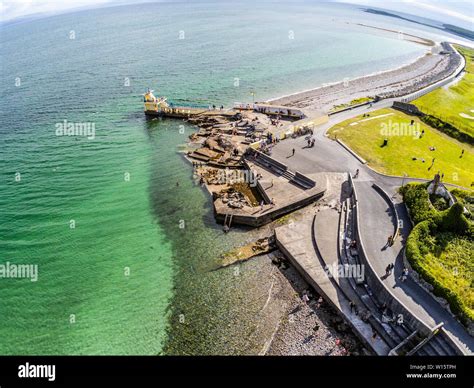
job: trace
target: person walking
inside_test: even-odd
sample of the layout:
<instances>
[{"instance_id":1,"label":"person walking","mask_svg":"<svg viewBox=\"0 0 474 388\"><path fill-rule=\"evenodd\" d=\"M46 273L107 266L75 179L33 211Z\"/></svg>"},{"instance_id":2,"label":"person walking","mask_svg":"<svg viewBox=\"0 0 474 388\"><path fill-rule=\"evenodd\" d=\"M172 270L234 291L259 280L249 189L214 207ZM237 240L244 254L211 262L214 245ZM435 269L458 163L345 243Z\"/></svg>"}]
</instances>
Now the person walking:
<instances>
[{"instance_id":1,"label":"person walking","mask_svg":"<svg viewBox=\"0 0 474 388\"><path fill-rule=\"evenodd\" d=\"M408 276L408 272L409 273L407 268L405 267L402 272L401 277L400 275L400 280L403 282L405 282Z\"/></svg>"},{"instance_id":2,"label":"person walking","mask_svg":"<svg viewBox=\"0 0 474 388\"><path fill-rule=\"evenodd\" d=\"M393 243L393 239L392 235L389 235L387 239L387 242L385 246L383 247L386 248L390 247Z\"/></svg>"},{"instance_id":3,"label":"person walking","mask_svg":"<svg viewBox=\"0 0 474 388\"><path fill-rule=\"evenodd\" d=\"M373 327L372 329L372 342L373 342L375 341L377 337L377 333L375 329Z\"/></svg>"},{"instance_id":4,"label":"person walking","mask_svg":"<svg viewBox=\"0 0 474 388\"><path fill-rule=\"evenodd\" d=\"M355 303L352 301L350 301L350 307L351 313L354 313L355 307Z\"/></svg>"},{"instance_id":5,"label":"person walking","mask_svg":"<svg viewBox=\"0 0 474 388\"><path fill-rule=\"evenodd\" d=\"M295 154L295 150L293 147L292 152L292 156L296 155Z\"/></svg>"},{"instance_id":6,"label":"person walking","mask_svg":"<svg viewBox=\"0 0 474 388\"><path fill-rule=\"evenodd\" d=\"M358 178L359 174L359 169L356 169L356 171L354 177L354 178Z\"/></svg>"}]
</instances>

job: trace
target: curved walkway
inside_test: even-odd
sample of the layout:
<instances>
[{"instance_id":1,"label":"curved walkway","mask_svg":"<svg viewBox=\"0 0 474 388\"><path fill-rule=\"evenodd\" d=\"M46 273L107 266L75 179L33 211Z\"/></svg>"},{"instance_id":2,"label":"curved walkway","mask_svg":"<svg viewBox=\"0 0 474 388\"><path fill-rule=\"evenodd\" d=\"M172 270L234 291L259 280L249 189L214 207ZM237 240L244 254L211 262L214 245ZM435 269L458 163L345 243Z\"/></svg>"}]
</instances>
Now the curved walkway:
<instances>
[{"instance_id":1,"label":"curved walkway","mask_svg":"<svg viewBox=\"0 0 474 388\"><path fill-rule=\"evenodd\" d=\"M358 195L361 218L360 231L362 239L372 265L378 275L396 298L402 302L413 314L433 329L439 323L444 322L444 329L456 338L458 342L464 346L466 351L474 352L474 340L458 322L429 294L420 286L409 277L403 283L400 278L404 266L403 259L404 240L409 232L409 228L401 228L402 240L396 239L392 246L386 247L387 237L393 233L394 225L394 215L388 203L368 182L357 182L355 185ZM385 269L390 262L396 266L392 275L385 277ZM408 219L404 224L409 224Z\"/></svg>"}]
</instances>

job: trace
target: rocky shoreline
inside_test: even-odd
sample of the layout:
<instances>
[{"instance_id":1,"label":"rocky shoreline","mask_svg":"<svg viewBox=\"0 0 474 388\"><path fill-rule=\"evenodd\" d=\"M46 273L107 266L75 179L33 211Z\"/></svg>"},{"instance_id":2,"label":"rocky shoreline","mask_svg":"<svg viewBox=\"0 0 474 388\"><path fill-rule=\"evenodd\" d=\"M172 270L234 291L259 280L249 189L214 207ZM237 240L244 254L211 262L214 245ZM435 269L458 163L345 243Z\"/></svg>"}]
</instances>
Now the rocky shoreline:
<instances>
[{"instance_id":1,"label":"rocky shoreline","mask_svg":"<svg viewBox=\"0 0 474 388\"><path fill-rule=\"evenodd\" d=\"M332 356L365 355L370 354L355 335L350 327L343 320L332 307L327 304L316 292L312 291L293 266L280 265L281 281L291 286L291 290L284 295L288 307L285 315L281 317L269 343L262 354L267 355L309 355ZM309 298L305 301L305 295Z\"/></svg>"}]
</instances>

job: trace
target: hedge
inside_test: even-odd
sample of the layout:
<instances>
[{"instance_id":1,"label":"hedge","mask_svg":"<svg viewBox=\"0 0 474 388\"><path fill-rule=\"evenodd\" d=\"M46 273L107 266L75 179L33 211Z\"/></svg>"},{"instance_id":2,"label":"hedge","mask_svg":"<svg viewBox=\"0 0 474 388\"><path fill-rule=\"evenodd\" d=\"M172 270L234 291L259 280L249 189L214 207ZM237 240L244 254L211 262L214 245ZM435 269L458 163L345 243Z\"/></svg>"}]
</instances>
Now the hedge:
<instances>
[{"instance_id":1,"label":"hedge","mask_svg":"<svg viewBox=\"0 0 474 388\"><path fill-rule=\"evenodd\" d=\"M450 124L434 116L426 114L422 114L420 118L424 123L438 130L459 141L472 145L474 145L474 138L470 135L468 133L462 132L458 129Z\"/></svg>"},{"instance_id":2,"label":"hedge","mask_svg":"<svg viewBox=\"0 0 474 388\"><path fill-rule=\"evenodd\" d=\"M402 195L405 203L410 211L410 215L415 225L407 240L406 249L406 256L413 269L426 281L432 285L434 294L447 300L453 313L457 315L461 321L467 325L474 320L474 314L465 304L461 297L443 284L431 273L422 266L424 256L433 251L435 244L432 237L438 232L450 232L457 235L466 236L470 239L474 239L474 224L467 219L463 213L464 208L460 203L456 203L448 209L444 211L438 211L431 205L429 195L427 189L428 184L409 184L399 189Z\"/></svg>"},{"instance_id":3,"label":"hedge","mask_svg":"<svg viewBox=\"0 0 474 388\"><path fill-rule=\"evenodd\" d=\"M437 225L431 220L427 220L421 222L414 227L407 240L406 251L406 257L413 269L426 281L433 286L433 292L435 295L446 299L450 306L452 312L459 317L462 322L467 325L474 320L474 313L468 308L460 297L450 289L445 286L420 264L423 262L423 255L426 255L429 248L425 245L430 236L436 231Z\"/></svg>"},{"instance_id":4,"label":"hedge","mask_svg":"<svg viewBox=\"0 0 474 388\"><path fill-rule=\"evenodd\" d=\"M437 211L431 206L428 192L427 191L427 184L408 184L400 188L400 192L402 195L405 203L410 211L410 215L414 223L417 224L425 220L432 219L436 215Z\"/></svg>"}]
</instances>

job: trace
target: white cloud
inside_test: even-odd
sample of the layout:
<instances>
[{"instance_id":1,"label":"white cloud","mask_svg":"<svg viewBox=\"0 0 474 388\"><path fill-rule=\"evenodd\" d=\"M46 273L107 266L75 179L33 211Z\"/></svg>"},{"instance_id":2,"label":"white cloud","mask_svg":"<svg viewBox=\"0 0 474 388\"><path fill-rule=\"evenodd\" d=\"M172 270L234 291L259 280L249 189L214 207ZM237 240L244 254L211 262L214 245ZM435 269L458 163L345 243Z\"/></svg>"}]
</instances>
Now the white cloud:
<instances>
[{"instance_id":1,"label":"white cloud","mask_svg":"<svg viewBox=\"0 0 474 388\"><path fill-rule=\"evenodd\" d=\"M437 20L444 20L443 17L450 17L465 22L474 23L473 12L474 3L473 0L386 0L382 1L378 0L334 0L332 1L350 3L402 11L420 16L429 16L438 15ZM100 6L107 4L124 4L136 2L147 2L152 0L0 0L0 21L10 20L24 16L41 13L59 13L79 8Z\"/></svg>"},{"instance_id":2,"label":"white cloud","mask_svg":"<svg viewBox=\"0 0 474 388\"><path fill-rule=\"evenodd\" d=\"M58 13L77 8L104 4L112 2L114 0L68 0L64 1L58 0L0 0L0 20L2 21L11 20L19 17L41 13Z\"/></svg>"},{"instance_id":3,"label":"white cloud","mask_svg":"<svg viewBox=\"0 0 474 388\"><path fill-rule=\"evenodd\" d=\"M405 0L410 3L416 7L429 10L439 14L443 14L448 15L454 18L466 21L474 24L473 11L474 4L471 0L469 3L460 1L456 2L458 7L461 3L470 4L471 8L467 14L464 14L456 10L452 9L454 2L438 3L440 2L415 1L411 1Z\"/></svg>"},{"instance_id":4,"label":"white cloud","mask_svg":"<svg viewBox=\"0 0 474 388\"><path fill-rule=\"evenodd\" d=\"M451 18L470 23L474 23L474 4L473 0L387 0L383 1L377 0L335 0L341 2L371 6L384 9L389 9L401 12L405 12L413 15L429 17L438 19L436 20L444 21L447 16Z\"/></svg>"}]
</instances>

